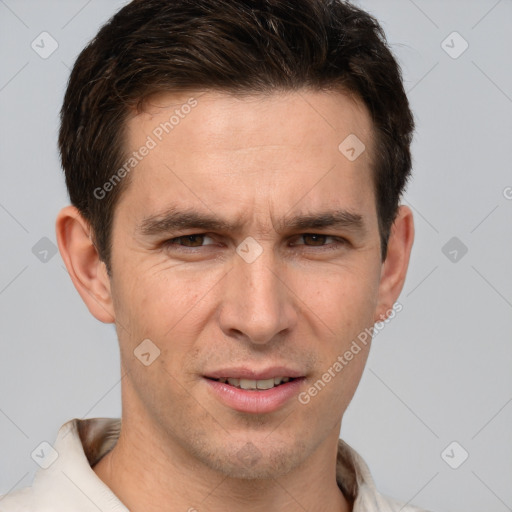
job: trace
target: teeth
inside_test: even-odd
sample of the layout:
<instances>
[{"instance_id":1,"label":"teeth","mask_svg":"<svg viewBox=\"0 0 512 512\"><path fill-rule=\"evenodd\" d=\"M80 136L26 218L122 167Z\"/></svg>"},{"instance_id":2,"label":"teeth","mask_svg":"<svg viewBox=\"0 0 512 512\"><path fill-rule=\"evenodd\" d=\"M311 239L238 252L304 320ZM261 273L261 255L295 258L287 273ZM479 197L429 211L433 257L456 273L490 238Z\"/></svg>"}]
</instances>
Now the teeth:
<instances>
[{"instance_id":1,"label":"teeth","mask_svg":"<svg viewBox=\"0 0 512 512\"><path fill-rule=\"evenodd\" d=\"M275 384L275 380L274 378L270 378L270 379L256 381L256 385L257 389L262 389L264 390L273 388Z\"/></svg>"},{"instance_id":2,"label":"teeth","mask_svg":"<svg viewBox=\"0 0 512 512\"><path fill-rule=\"evenodd\" d=\"M249 379L240 379L240 383L239 384L240 388L248 390L253 390L257 389L256 383L260 381L258 381Z\"/></svg>"},{"instance_id":3,"label":"teeth","mask_svg":"<svg viewBox=\"0 0 512 512\"><path fill-rule=\"evenodd\" d=\"M283 383L286 383L290 381L290 377L276 377L262 380L246 379L226 378L222 378L216 379L222 383L227 383L235 387L247 390L265 390L270 389Z\"/></svg>"}]
</instances>

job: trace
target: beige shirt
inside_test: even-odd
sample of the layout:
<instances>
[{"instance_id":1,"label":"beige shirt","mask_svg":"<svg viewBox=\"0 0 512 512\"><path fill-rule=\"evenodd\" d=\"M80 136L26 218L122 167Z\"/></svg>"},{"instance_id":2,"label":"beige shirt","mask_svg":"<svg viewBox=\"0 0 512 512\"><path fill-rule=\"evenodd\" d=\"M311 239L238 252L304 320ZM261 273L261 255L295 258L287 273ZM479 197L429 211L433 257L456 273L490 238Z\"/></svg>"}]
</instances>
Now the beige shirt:
<instances>
[{"instance_id":1,"label":"beige shirt","mask_svg":"<svg viewBox=\"0 0 512 512\"><path fill-rule=\"evenodd\" d=\"M41 467L36 474L32 486L12 492L0 497L0 512L114 512L129 511L126 507L92 470L92 466L114 447L120 432L121 420L113 418L95 418L82 420L74 419L64 424L60 429L53 447L47 444L43 445L33 455L34 460L38 461ZM338 446L337 467L336 477L339 487L347 498L353 502L353 512L425 512L417 508L399 503L378 493L368 468L361 456L340 438Z\"/></svg>"}]
</instances>

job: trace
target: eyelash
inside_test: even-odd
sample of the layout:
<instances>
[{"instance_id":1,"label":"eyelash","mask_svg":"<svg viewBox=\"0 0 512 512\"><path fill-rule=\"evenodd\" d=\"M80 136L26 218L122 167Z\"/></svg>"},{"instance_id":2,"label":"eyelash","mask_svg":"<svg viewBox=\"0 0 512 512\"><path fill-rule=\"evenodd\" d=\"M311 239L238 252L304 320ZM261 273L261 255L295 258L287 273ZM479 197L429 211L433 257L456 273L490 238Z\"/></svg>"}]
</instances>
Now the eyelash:
<instances>
[{"instance_id":1,"label":"eyelash","mask_svg":"<svg viewBox=\"0 0 512 512\"><path fill-rule=\"evenodd\" d=\"M204 237L213 238L205 233L196 233L181 236L167 240L162 244L167 248L179 248L176 250L186 251L200 249L209 245L213 245L215 244L210 244L198 246L188 246L177 243L181 240L191 237ZM346 239L329 235L318 233L303 233L297 236L300 237L324 237L327 239L331 238L336 242L334 243L322 245L314 245L298 244L306 247L319 248L325 250L331 250L350 243ZM334 245L337 247L329 247Z\"/></svg>"}]
</instances>

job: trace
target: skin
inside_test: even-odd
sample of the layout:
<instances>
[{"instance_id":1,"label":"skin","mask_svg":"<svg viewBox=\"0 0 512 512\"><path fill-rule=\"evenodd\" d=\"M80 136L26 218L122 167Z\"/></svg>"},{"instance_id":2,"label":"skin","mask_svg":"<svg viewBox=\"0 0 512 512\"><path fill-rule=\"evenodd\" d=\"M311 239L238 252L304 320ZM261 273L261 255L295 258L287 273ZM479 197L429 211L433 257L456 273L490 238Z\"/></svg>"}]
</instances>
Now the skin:
<instances>
[{"instance_id":1,"label":"skin","mask_svg":"<svg viewBox=\"0 0 512 512\"><path fill-rule=\"evenodd\" d=\"M266 414L236 412L211 394L203 375L227 365L259 369L286 364L307 376L301 391L307 390L349 347L358 334L384 318L400 294L405 278L414 235L412 212L402 205L390 235L387 257L382 263L372 173L372 123L364 105L340 92L303 91L237 98L229 94L212 91L154 97L143 113L128 120L127 149L137 150L154 129L193 95L199 104L138 164L116 208L113 229L112 272L110 278L91 241L90 226L71 205L60 211L57 221L58 245L72 280L91 313L102 322L117 324L122 370L122 431L116 446L93 469L131 511L221 511L242 509L246 511L349 511L352 506L335 483L336 451L342 418L360 380L368 355L369 343L305 406L294 397L277 410ZM198 228L144 236L139 228L143 220L173 207L191 209L241 223L237 230L208 232L205 238L179 239L166 246L164 241L206 231ZM333 209L343 209L361 216L363 228L333 227L292 231L279 229L279 220L301 213L315 213ZM350 133L365 143L366 150L352 163L337 148ZM160 356L146 367L134 355L134 349L147 337L160 349ZM259 243L263 252L253 263L246 263L235 250L248 235ZM251 442L259 457L251 467L239 455Z\"/></svg>"}]
</instances>

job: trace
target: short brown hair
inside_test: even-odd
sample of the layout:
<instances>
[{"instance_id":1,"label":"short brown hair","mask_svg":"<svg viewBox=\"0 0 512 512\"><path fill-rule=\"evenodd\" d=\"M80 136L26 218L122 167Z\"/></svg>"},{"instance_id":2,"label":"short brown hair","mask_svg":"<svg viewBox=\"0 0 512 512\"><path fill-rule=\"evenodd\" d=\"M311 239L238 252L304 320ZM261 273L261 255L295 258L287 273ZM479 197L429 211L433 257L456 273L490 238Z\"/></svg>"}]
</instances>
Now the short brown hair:
<instances>
[{"instance_id":1,"label":"short brown hair","mask_svg":"<svg viewBox=\"0 0 512 512\"><path fill-rule=\"evenodd\" d=\"M110 271L111 231L115 206L128 182L126 178L99 200L94 193L126 162L125 129L127 116L135 107L138 111L149 96L162 91L217 90L233 93L269 93L280 90L292 91L307 88L318 90L340 89L352 93L365 104L373 121L375 137L374 187L376 195L382 258L386 257L388 236L399 207L399 201L411 172L410 147L414 123L402 82L401 71L388 46L382 29L373 16L347 2L338 0L134 0L112 17L79 55L71 73L62 108L59 147L70 200L90 224L100 257Z\"/></svg>"}]
</instances>

